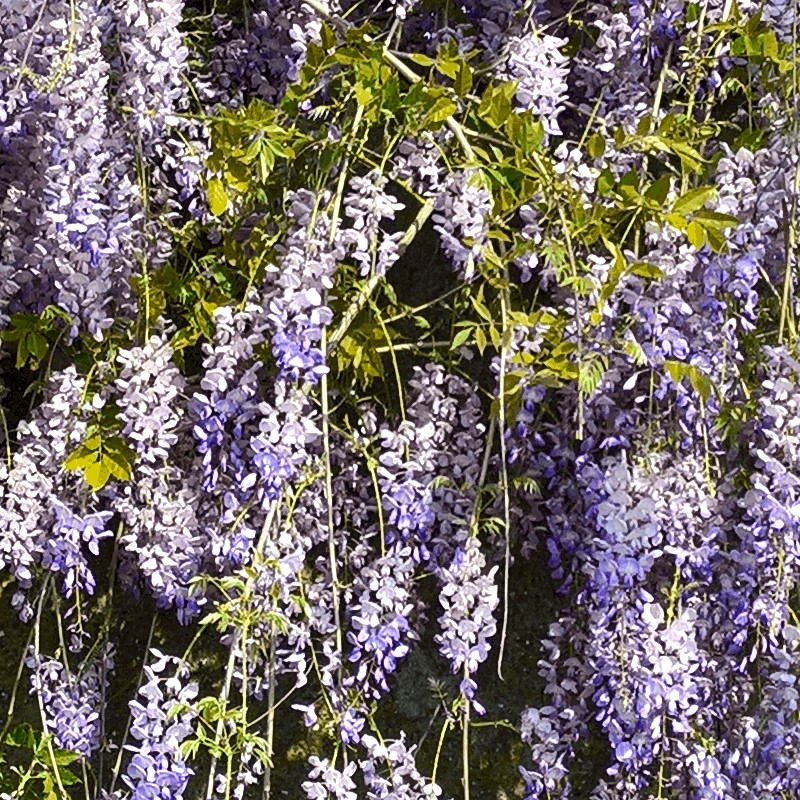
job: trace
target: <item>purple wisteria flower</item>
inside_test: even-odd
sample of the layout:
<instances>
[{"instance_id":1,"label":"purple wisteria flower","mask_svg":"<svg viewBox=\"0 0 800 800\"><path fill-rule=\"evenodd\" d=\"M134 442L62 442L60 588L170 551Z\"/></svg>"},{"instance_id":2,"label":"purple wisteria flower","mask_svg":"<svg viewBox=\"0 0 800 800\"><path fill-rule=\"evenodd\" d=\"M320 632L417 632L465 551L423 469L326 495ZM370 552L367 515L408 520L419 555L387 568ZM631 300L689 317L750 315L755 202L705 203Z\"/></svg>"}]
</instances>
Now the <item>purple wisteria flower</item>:
<instances>
[{"instance_id":1,"label":"purple wisteria flower","mask_svg":"<svg viewBox=\"0 0 800 800\"><path fill-rule=\"evenodd\" d=\"M80 476L65 471L62 465L71 451L85 439L87 426L85 414L77 415L72 412L82 406L85 382L73 366L63 371L53 373L46 388L44 400L27 421L21 421L17 431L18 443L9 469L4 458L0 463L0 564L15 577L19 590L11 601L25 620L33 614L24 592L33 585L36 570L42 566L64 575L63 591L71 593L77 585L90 591L94 583L83 548L86 543L91 553L96 550L98 540L105 536L110 513L94 509L94 501L89 501L87 510L78 515L75 511L81 504L82 490Z\"/></svg>"},{"instance_id":2,"label":"purple wisteria flower","mask_svg":"<svg viewBox=\"0 0 800 800\"><path fill-rule=\"evenodd\" d=\"M202 461L203 486L209 498L217 498L217 507L205 526L218 567L240 564L248 558L259 520L241 512L254 506L263 514L278 500L284 489L308 462L308 449L320 433L314 416L309 413L309 402L301 387L281 374L268 393L263 364L255 355L255 349L267 340L274 319L271 310L278 300L265 299L264 304L252 302L237 312L227 305L215 311L217 329L214 342L205 346L204 372L199 388L190 401L189 412L194 421L193 432Z\"/></svg>"},{"instance_id":3,"label":"purple wisteria flower","mask_svg":"<svg viewBox=\"0 0 800 800\"><path fill-rule=\"evenodd\" d=\"M395 545L383 556L363 568L359 573L358 582L350 607L350 629L346 635L351 648L347 658L357 669L344 682L344 687L354 687L377 699L389 690L386 677L396 670L398 661L409 653L409 642L418 638L411 627L410 618L415 607L413 592L413 576L415 564L410 548Z\"/></svg>"},{"instance_id":4,"label":"purple wisteria flower","mask_svg":"<svg viewBox=\"0 0 800 800\"><path fill-rule=\"evenodd\" d=\"M470 280L474 275L476 266L484 260L482 249L487 242L488 226L487 219L492 209L492 194L480 184L478 176L474 171L463 171L456 173L450 173L444 181L437 196L433 215L434 229L440 234L440 245L455 270L462 279Z\"/></svg>"},{"instance_id":5,"label":"purple wisteria flower","mask_svg":"<svg viewBox=\"0 0 800 800\"><path fill-rule=\"evenodd\" d=\"M381 229L381 223L384 219L393 220L396 212L401 211L404 207L394 196L385 191L388 178L374 170L363 176L354 176L350 182L350 191L344 196L344 215L352 220L352 227L346 228L341 234L344 242L351 252L350 257L359 264L359 273L362 277L373 273L382 277L400 256L397 242L403 233L386 234Z\"/></svg>"},{"instance_id":6,"label":"purple wisteria flower","mask_svg":"<svg viewBox=\"0 0 800 800\"><path fill-rule=\"evenodd\" d=\"M532 110L541 120L545 132L549 137L562 135L556 118L563 111L568 89L566 78L568 74L567 58L559 51L568 41L535 30L520 37L511 37L508 42L508 53L505 77L518 82L515 98L519 108Z\"/></svg>"},{"instance_id":7,"label":"purple wisteria flower","mask_svg":"<svg viewBox=\"0 0 800 800\"><path fill-rule=\"evenodd\" d=\"M441 153L436 140L446 138L447 132L441 132L436 139L432 137L415 139L411 138L404 138L398 145L396 154L392 161L391 178L407 181L411 188L423 196L430 197L437 194L445 174L441 162Z\"/></svg>"},{"instance_id":8,"label":"purple wisteria flower","mask_svg":"<svg viewBox=\"0 0 800 800\"><path fill-rule=\"evenodd\" d=\"M664 56L666 49L679 39L675 23L680 21L684 13L684 0L629 0L629 12L631 20L632 34L631 40L636 50L641 51L640 57L644 65L657 58Z\"/></svg>"},{"instance_id":9,"label":"purple wisteria flower","mask_svg":"<svg viewBox=\"0 0 800 800\"><path fill-rule=\"evenodd\" d=\"M352 778L357 768L357 763L353 760L342 770L336 769L328 759L321 759L316 756L310 756L309 761L312 767L309 773L308 780L302 784L302 788L308 800L355 800L358 796L354 790L356 785Z\"/></svg>"},{"instance_id":10,"label":"purple wisteria flower","mask_svg":"<svg viewBox=\"0 0 800 800\"><path fill-rule=\"evenodd\" d=\"M182 20L184 5L183 0L148 0L118 0L116 4L115 33L124 70L115 92L118 103L123 106L126 120L140 146L149 154L165 137L168 127L178 123L176 113L187 90L181 76L185 73L188 48L183 44L179 26Z\"/></svg>"},{"instance_id":11,"label":"purple wisteria flower","mask_svg":"<svg viewBox=\"0 0 800 800\"><path fill-rule=\"evenodd\" d=\"M294 192L290 198L289 215L294 225L280 249L279 263L267 265L266 295L265 304L272 333L272 350L279 372L287 381L316 383L321 375L327 372L324 356L319 346L322 335L322 328L332 321L332 312L324 303L325 294L332 288L337 261L343 257L342 243L331 243L328 236L331 222L318 206L318 199L310 190Z\"/></svg>"},{"instance_id":12,"label":"purple wisteria flower","mask_svg":"<svg viewBox=\"0 0 800 800\"><path fill-rule=\"evenodd\" d=\"M228 305L215 310L216 331L214 341L204 346L205 358L203 363L204 373L200 381L200 391L193 395L189 408L190 413L195 421L193 431L197 444L197 452L202 456L203 474L203 488L207 491L215 490L221 478L226 476L239 485L247 480L252 471L247 462L247 441L258 421L260 396L258 373L262 365L254 359L254 348L265 342L265 320L260 306L253 304L236 314Z\"/></svg>"},{"instance_id":13,"label":"purple wisteria flower","mask_svg":"<svg viewBox=\"0 0 800 800\"><path fill-rule=\"evenodd\" d=\"M48 304L57 305L73 318L66 337L69 342L84 328L99 342L116 318L133 318L136 304L129 280L139 267L130 255L140 205L128 168L130 164L125 136L116 127L106 94L110 68L105 51L113 26L112 16L105 4L84 0L75 3L55 2L42 9L0 10L0 23L4 66L3 79L16 89L3 96L3 127L14 132L4 169L0 231L0 322L11 311L41 312Z\"/></svg>"},{"instance_id":14,"label":"purple wisteria flower","mask_svg":"<svg viewBox=\"0 0 800 800\"><path fill-rule=\"evenodd\" d=\"M179 750L180 744L192 734L193 712L185 709L198 694L197 683L187 682L189 672L186 665L177 658L165 655L152 648L151 653L155 660L143 670L147 679L138 692L139 700L133 700L129 703L132 716L131 734L137 744L126 745L126 749L133 753L122 779L132 792L131 800L182 800L193 771L186 764ZM168 678L165 673L173 667L175 672ZM176 706L181 709L175 714L168 713Z\"/></svg>"},{"instance_id":15,"label":"purple wisteria flower","mask_svg":"<svg viewBox=\"0 0 800 800\"><path fill-rule=\"evenodd\" d=\"M132 480L114 489L113 506L123 519L121 576L127 588L135 591L139 581L143 579L161 608L175 605L180 620L185 623L195 619L203 599L188 584L201 570L206 542L199 525L198 480L187 478L184 466L186 460L177 430L187 411L183 397L184 381L172 359L173 354L163 335L155 335L143 346L120 351L117 358L121 368L114 385L123 433L136 451Z\"/></svg>"},{"instance_id":16,"label":"purple wisteria flower","mask_svg":"<svg viewBox=\"0 0 800 800\"><path fill-rule=\"evenodd\" d=\"M439 365L430 363L423 367L417 367L409 382L414 398L406 413L414 431L407 471L402 477L419 481L424 489L398 519L409 525L405 532L400 528L401 535L414 534L411 540L419 550L418 558L425 560L429 551L439 567L449 564L456 549L468 540L481 467L479 453L483 453L486 428L483 418L480 399L474 386L458 376L448 373ZM428 506L428 489L432 495ZM435 521L430 521L429 510ZM410 433L407 427L402 433Z\"/></svg>"},{"instance_id":17,"label":"purple wisteria flower","mask_svg":"<svg viewBox=\"0 0 800 800\"><path fill-rule=\"evenodd\" d=\"M319 13L309 5L288 0L262 0L251 8L246 16L239 17L218 13L212 14L211 21L215 34L198 81L198 93L213 106L239 107L255 97L271 103L279 102L291 82L296 80L306 58L306 51L310 42L318 42L322 23ZM325 4L332 10L337 10L338 3Z\"/></svg>"},{"instance_id":18,"label":"purple wisteria flower","mask_svg":"<svg viewBox=\"0 0 800 800\"><path fill-rule=\"evenodd\" d=\"M495 566L484 573L486 562L476 538L470 537L463 548L456 551L451 565L440 574L442 585L439 598L444 611L439 620L441 632L434 636L440 651L450 662L452 673L462 675L460 690L479 714L485 713L485 709L475 698L477 686L473 676L482 662L486 660L496 628L494 613L499 603L497 589L493 579L499 567Z\"/></svg>"},{"instance_id":19,"label":"purple wisteria flower","mask_svg":"<svg viewBox=\"0 0 800 800\"><path fill-rule=\"evenodd\" d=\"M442 794L441 788L420 773L415 762L414 747L406 747L405 736L402 732L400 738L395 740L380 741L372 735L366 735L361 739L367 755L359 761L367 791L367 800L434 800Z\"/></svg>"},{"instance_id":20,"label":"purple wisteria flower","mask_svg":"<svg viewBox=\"0 0 800 800\"><path fill-rule=\"evenodd\" d=\"M106 758L97 758L97 783L83 788L99 800L183 800L193 771L180 751L194 736L193 646L180 660L154 651L131 703L130 738L105 743L112 656L108 645L83 648L117 621L116 594L95 598L109 554L118 574L109 578L187 625L224 602L250 621L220 631L227 703L241 701L244 731L257 734L287 698L308 727L313 748L302 790L310 800L424 800L442 791L418 770L410 730L383 736L430 652L411 652L430 631L444 664L459 677L455 709L480 715L494 694L476 678L497 634L498 561L509 579L549 572L536 633L520 646L516 619L502 635L510 658L538 675L519 672L524 800L737 800L800 797L800 363L797 357L796 217L800 170L791 70L797 11L788 0L258 0L200 5L186 0L0 0L0 586L12 585L12 603L37 643L25 656L45 732L55 744L93 760L101 747L121 747L124 790L103 788ZM425 202L441 254L455 271L444 292L422 280L418 307L404 299L399 188ZM348 370L329 375L329 359L368 320L390 321L403 346L390 354L399 380L350 385ZM266 793L265 739L244 736L237 761L210 773L208 795L239 800ZM117 474L96 492L68 457L81 445L126 442L127 480ZM436 770L457 749L451 708L423 734ZM205 199L213 130L218 173L237 201L214 216ZM243 176L241 160L290 136L291 158ZM448 345L460 314L489 331L482 347ZM252 126L254 150L228 152L225 125ZM545 140L528 148L521 117L540 119ZM512 268L507 287L487 247Z\"/></svg>"},{"instance_id":21,"label":"purple wisteria flower","mask_svg":"<svg viewBox=\"0 0 800 800\"><path fill-rule=\"evenodd\" d=\"M61 661L37 655L32 650L25 661L31 672L31 691L40 696L44 707L46 724L49 731L53 733L55 742L59 748L76 752L88 759L101 745L101 718L109 676L114 666L113 648L106 646L102 652L77 675L73 674Z\"/></svg>"},{"instance_id":22,"label":"purple wisteria flower","mask_svg":"<svg viewBox=\"0 0 800 800\"><path fill-rule=\"evenodd\" d=\"M52 536L47 539L42 559L42 566L63 576L62 592L69 598L77 591L93 595L95 590L95 580L83 551L84 544L92 555L99 556L99 542L104 538L112 537L114 533L106 528L114 512L108 511L101 511L82 516L75 513L57 498L52 498L55 520Z\"/></svg>"}]
</instances>

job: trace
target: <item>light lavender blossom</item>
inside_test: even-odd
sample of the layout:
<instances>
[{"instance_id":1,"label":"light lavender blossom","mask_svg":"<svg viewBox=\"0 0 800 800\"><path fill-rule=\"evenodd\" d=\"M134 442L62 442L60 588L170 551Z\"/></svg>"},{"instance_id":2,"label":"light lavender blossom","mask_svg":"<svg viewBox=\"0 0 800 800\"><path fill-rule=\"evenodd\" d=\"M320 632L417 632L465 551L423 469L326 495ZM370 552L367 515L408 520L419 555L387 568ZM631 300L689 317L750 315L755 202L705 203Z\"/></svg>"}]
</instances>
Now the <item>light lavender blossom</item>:
<instances>
[{"instance_id":1,"label":"light lavender blossom","mask_svg":"<svg viewBox=\"0 0 800 800\"><path fill-rule=\"evenodd\" d=\"M365 735L362 739L362 744L366 750L366 757L359 762L366 787L368 800L434 800L442 794L441 788L420 773L416 765L414 755L415 747L406 747L404 734L402 732L399 739L380 742L377 738L371 735Z\"/></svg>"},{"instance_id":2,"label":"light lavender blossom","mask_svg":"<svg viewBox=\"0 0 800 800\"><path fill-rule=\"evenodd\" d=\"M186 764L179 750L181 742L192 734L193 710L185 710L198 694L197 683L187 682L189 675L188 667L177 658L164 655L156 649L150 649L155 660L144 668L145 682L139 689L139 700L133 700L129 703L132 716L131 735L137 743L126 745L126 749L133 754L122 780L132 791L132 800L149 800L168 796L171 800L182 800L193 771ZM174 668L174 673L168 678L165 673L170 668ZM180 710L174 715L169 713L176 705Z\"/></svg>"},{"instance_id":3,"label":"light lavender blossom","mask_svg":"<svg viewBox=\"0 0 800 800\"><path fill-rule=\"evenodd\" d=\"M363 176L354 176L350 182L350 192L344 196L344 214L352 220L352 227L342 230L342 239L351 252L351 258L359 264L359 273L362 277L372 273L381 276L399 259L398 241L403 233L386 234L381 229L381 223L384 219L393 220L396 212L404 208L403 204L398 202L394 196L384 190L389 179L374 170Z\"/></svg>"},{"instance_id":4,"label":"light lavender blossom","mask_svg":"<svg viewBox=\"0 0 800 800\"><path fill-rule=\"evenodd\" d=\"M484 714L486 709L474 698L477 686L473 676L479 666L487 657L496 628L494 613L499 603L497 588L494 582L497 565L484 572L486 564L477 539L471 536L462 550L458 550L449 568L442 571L441 578L440 602L444 610L439 619L441 632L434 636L440 651L450 662L452 673L462 675L460 689L477 713Z\"/></svg>"},{"instance_id":5,"label":"light lavender blossom","mask_svg":"<svg viewBox=\"0 0 800 800\"><path fill-rule=\"evenodd\" d=\"M463 171L455 173L450 173L444 182L437 197L433 216L434 228L440 235L440 245L456 271L462 279L469 280L474 276L476 266L484 260L482 250L487 241L488 227L487 219L492 209L492 200L490 192L479 184L477 174L473 171Z\"/></svg>"},{"instance_id":6,"label":"light lavender blossom","mask_svg":"<svg viewBox=\"0 0 800 800\"><path fill-rule=\"evenodd\" d=\"M109 676L114 666L113 648L108 647L76 676L61 661L37 655L31 651L25 662L31 671L31 692L37 694L42 700L47 728L54 736L54 741L59 748L76 752L88 759L101 745L101 716Z\"/></svg>"},{"instance_id":7,"label":"light lavender blossom","mask_svg":"<svg viewBox=\"0 0 800 800\"><path fill-rule=\"evenodd\" d=\"M308 759L312 767L309 773L309 779L302 784L302 788L308 800L356 800L357 796L355 783L352 779L358 765L354 760L343 770L339 770L332 766L328 759L321 759L316 756L312 756Z\"/></svg>"},{"instance_id":8,"label":"light lavender blossom","mask_svg":"<svg viewBox=\"0 0 800 800\"><path fill-rule=\"evenodd\" d=\"M561 39L535 30L520 37L512 37L508 43L508 54L504 77L518 82L515 98L520 109L530 109L540 118L547 136L561 136L557 117L564 109L568 88L566 79L569 73L568 60L559 50L567 44L567 39Z\"/></svg>"}]
</instances>

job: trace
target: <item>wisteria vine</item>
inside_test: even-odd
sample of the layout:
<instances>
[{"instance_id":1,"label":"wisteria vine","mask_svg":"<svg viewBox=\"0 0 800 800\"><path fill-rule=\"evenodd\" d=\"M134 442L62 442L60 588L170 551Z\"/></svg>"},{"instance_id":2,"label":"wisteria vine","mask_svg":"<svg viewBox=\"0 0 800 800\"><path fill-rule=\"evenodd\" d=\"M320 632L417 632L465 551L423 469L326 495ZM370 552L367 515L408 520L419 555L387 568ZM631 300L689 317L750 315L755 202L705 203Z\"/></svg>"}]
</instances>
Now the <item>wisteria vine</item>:
<instances>
[{"instance_id":1,"label":"wisteria vine","mask_svg":"<svg viewBox=\"0 0 800 800\"><path fill-rule=\"evenodd\" d=\"M0 800L272 800L280 795L322 800L518 797L522 800L787 800L800 796L800 250L800 103L796 0L386 0L367 4L342 0L0 0L0 640Z\"/></svg>"}]
</instances>

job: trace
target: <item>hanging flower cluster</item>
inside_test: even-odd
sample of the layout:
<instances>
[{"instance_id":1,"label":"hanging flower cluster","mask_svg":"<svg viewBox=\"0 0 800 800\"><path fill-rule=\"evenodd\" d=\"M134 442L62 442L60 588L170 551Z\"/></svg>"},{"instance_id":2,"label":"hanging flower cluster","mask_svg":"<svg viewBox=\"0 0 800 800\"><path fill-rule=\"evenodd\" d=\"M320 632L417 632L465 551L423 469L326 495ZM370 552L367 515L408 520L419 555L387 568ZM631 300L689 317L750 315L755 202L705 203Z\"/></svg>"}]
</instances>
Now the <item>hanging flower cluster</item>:
<instances>
[{"instance_id":1,"label":"hanging flower cluster","mask_svg":"<svg viewBox=\"0 0 800 800\"><path fill-rule=\"evenodd\" d=\"M783 0L615 0L570 6L561 1L255 0L245 3L192 0L0 0L0 581L3 651L0 698L8 701L0 748L22 748L0 763L0 797L83 796L107 800L265 800L302 794L311 800L498 796L581 800L793 798L800 796L800 319L797 245L800 229L796 8Z\"/></svg>"}]
</instances>

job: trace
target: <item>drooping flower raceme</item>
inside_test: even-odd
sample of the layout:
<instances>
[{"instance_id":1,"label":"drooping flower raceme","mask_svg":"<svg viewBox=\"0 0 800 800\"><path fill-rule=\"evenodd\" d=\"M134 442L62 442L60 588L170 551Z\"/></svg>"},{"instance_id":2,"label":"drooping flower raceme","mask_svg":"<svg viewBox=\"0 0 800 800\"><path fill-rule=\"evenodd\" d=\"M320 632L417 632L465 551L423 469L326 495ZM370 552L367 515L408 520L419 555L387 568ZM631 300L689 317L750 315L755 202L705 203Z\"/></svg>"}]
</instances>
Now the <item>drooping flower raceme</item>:
<instances>
[{"instance_id":1,"label":"drooping flower raceme","mask_svg":"<svg viewBox=\"0 0 800 800\"><path fill-rule=\"evenodd\" d=\"M507 79L518 81L515 99L520 109L530 109L539 117L548 136L560 136L561 132L558 123L558 115L563 111L568 89L566 78L569 71L566 65L568 59L559 51L568 41L536 31L514 38L508 41Z\"/></svg>"},{"instance_id":2,"label":"drooping flower raceme","mask_svg":"<svg viewBox=\"0 0 800 800\"><path fill-rule=\"evenodd\" d=\"M84 544L93 556L99 556L99 541L114 535L107 527L113 512L106 510L84 515L77 514L57 498L52 498L55 521L52 536L47 539L42 559L42 566L63 576L63 592L66 597L71 597L76 590L94 595L95 581L83 551Z\"/></svg>"},{"instance_id":3,"label":"drooping flower raceme","mask_svg":"<svg viewBox=\"0 0 800 800\"><path fill-rule=\"evenodd\" d=\"M440 651L450 662L452 673L462 675L460 690L480 715L486 710L475 698L477 684L472 676L488 655L491 639L497 630L494 614L499 602L494 577L498 569L496 565L485 572L486 562L476 537L469 537L463 549L458 549L449 568L442 571L441 579L443 584L440 594L440 602L444 610L439 619L441 632L434 636Z\"/></svg>"},{"instance_id":4,"label":"drooping flower raceme","mask_svg":"<svg viewBox=\"0 0 800 800\"><path fill-rule=\"evenodd\" d=\"M398 145L396 154L392 162L392 170L389 176L408 182L413 190L426 197L430 197L436 194L445 175L441 162L441 155L433 137L415 139L411 138L403 139ZM443 138L444 134L440 134L437 138Z\"/></svg>"},{"instance_id":5,"label":"drooping flower raceme","mask_svg":"<svg viewBox=\"0 0 800 800\"><path fill-rule=\"evenodd\" d=\"M76 752L88 759L99 748L101 741L101 714L103 710L108 678L114 666L113 648L107 647L76 676L61 661L37 655L32 651L25 661L31 672L31 690L41 697L45 713L45 720L48 730L53 733L55 742L59 748Z\"/></svg>"},{"instance_id":6,"label":"drooping flower raceme","mask_svg":"<svg viewBox=\"0 0 800 800\"><path fill-rule=\"evenodd\" d=\"M197 191L202 168L201 157L207 154L207 131L199 124L186 118L191 94L187 81L189 49L184 42L180 26L184 13L184 0L158 0L154 2L138 0L114 0L114 37L118 51L114 64L121 74L114 98L147 181L146 191L143 195L150 207L145 215L145 235L138 243L147 250L149 270L165 262L171 254L172 244L165 223L173 223L183 215L201 216Z\"/></svg>"},{"instance_id":7,"label":"drooping flower raceme","mask_svg":"<svg viewBox=\"0 0 800 800\"><path fill-rule=\"evenodd\" d=\"M173 353L163 335L155 335L143 346L120 351L117 358L121 369L114 385L123 435L136 451L132 480L119 487L113 499L114 509L123 517L124 527L121 539L123 584L133 590L142 578L162 609L175 604L180 621L187 622L195 617L202 599L190 590L189 581L201 571L206 542L198 523L198 503L199 475L186 475L186 459L177 429L185 415L184 381L172 359Z\"/></svg>"},{"instance_id":8,"label":"drooping flower raceme","mask_svg":"<svg viewBox=\"0 0 800 800\"><path fill-rule=\"evenodd\" d=\"M332 286L337 262L344 255L341 242L329 242L331 221L320 208L326 197L317 197L310 190L300 190L291 195L289 213L294 225L280 249L279 263L267 265L267 277L265 283L265 303L272 332L272 352L281 375L291 382L308 382L314 384L327 369L319 345L322 335L322 327L328 325L332 319L332 312L323 299Z\"/></svg>"},{"instance_id":9,"label":"drooping flower raceme","mask_svg":"<svg viewBox=\"0 0 800 800\"><path fill-rule=\"evenodd\" d=\"M73 366L61 372L53 373L46 388L44 401L29 419L20 423L17 434L18 444L9 471L4 458L0 463L0 563L15 577L19 590L11 601L26 619L33 613L23 592L33 585L36 567L43 566L64 576L63 590L70 593L76 585L89 589L94 586L83 547L95 552L98 540L105 536L105 527L110 514L89 509L78 516L82 491L80 476L65 471L62 465L71 451L84 440L87 425L85 417L71 413L82 404L85 382Z\"/></svg>"},{"instance_id":10,"label":"drooping flower raceme","mask_svg":"<svg viewBox=\"0 0 800 800\"><path fill-rule=\"evenodd\" d=\"M461 278L470 279L474 274L476 266L483 260L482 250L489 230L487 220L492 208L492 199L489 191L476 183L477 178L473 172L463 171L449 174L443 183L436 200L433 218L434 228L440 235L440 246Z\"/></svg>"},{"instance_id":11,"label":"drooping flower raceme","mask_svg":"<svg viewBox=\"0 0 800 800\"><path fill-rule=\"evenodd\" d=\"M115 92L116 100L125 108L126 120L134 134L135 140L148 156L163 141L168 127L179 122L176 113L187 89L182 80L189 49L182 43L179 27L184 7L183 0L160 0L144 2L140 0L116 0L115 32L124 70Z\"/></svg>"},{"instance_id":12,"label":"drooping flower raceme","mask_svg":"<svg viewBox=\"0 0 800 800\"><path fill-rule=\"evenodd\" d=\"M345 687L354 686L376 699L389 691L387 676L396 670L398 661L409 652L409 642L417 638L411 626L410 618L415 606L413 599L413 575L415 564L410 548L398 544L392 547L387 553L362 569L359 576L356 596L350 604L351 616L347 639L351 646L348 658L357 670L345 680Z\"/></svg>"},{"instance_id":13,"label":"drooping flower raceme","mask_svg":"<svg viewBox=\"0 0 800 800\"><path fill-rule=\"evenodd\" d=\"M356 800L357 796L355 783L352 779L357 767L357 762L353 761L343 770L339 770L332 766L328 759L321 759L316 756L311 756L309 762L312 767L307 780L302 784L302 788L308 800Z\"/></svg>"},{"instance_id":14,"label":"drooping flower raceme","mask_svg":"<svg viewBox=\"0 0 800 800\"><path fill-rule=\"evenodd\" d=\"M94 0L48 3L37 20L37 10L29 7L30 19L2 8L0 18L6 66L11 66L10 80L16 87L9 106L15 135L7 175L3 206L7 210L0 225L0 275L3 285L0 305L10 301L10 310L41 312L48 304L57 305L73 319L65 338L72 341L83 327L99 342L116 317L129 319L135 315L136 304L130 280L139 267L130 254L139 203L130 176L126 137L115 125L105 92L111 69L105 54L112 23L108 8ZM9 309L1 307L0 320Z\"/></svg>"},{"instance_id":15,"label":"drooping flower raceme","mask_svg":"<svg viewBox=\"0 0 800 800\"><path fill-rule=\"evenodd\" d=\"M475 502L482 462L478 455L483 452L486 427L482 419L481 403L474 386L459 376L448 373L440 365L429 363L415 369L409 384L415 398L406 412L413 431L413 439L409 445L411 458L400 472L400 486L406 477L417 482L412 503L407 507L405 499L395 507L398 513L397 527L402 538L412 533L418 559L425 560L431 555L440 568L451 563L455 550L465 544L470 534L470 524ZM390 515L394 509L391 500L387 500L387 511ZM410 429L400 426L399 434L408 435Z\"/></svg>"},{"instance_id":16,"label":"drooping flower raceme","mask_svg":"<svg viewBox=\"0 0 800 800\"><path fill-rule=\"evenodd\" d=\"M399 739L380 742L373 735L366 735L361 739L367 755L359 761L367 791L367 800L434 800L441 795L441 788L420 773L415 762L414 747L406 747L405 737L402 733Z\"/></svg>"},{"instance_id":17,"label":"drooping flower raceme","mask_svg":"<svg viewBox=\"0 0 800 800\"><path fill-rule=\"evenodd\" d=\"M180 743L191 735L193 714L191 710L180 710L176 715L168 715L172 708L178 706L183 709L197 696L198 688L196 683L187 682L189 669L178 659L151 649L155 661L143 669L146 681L139 689L139 699L129 703L132 716L131 735L137 743L125 746L133 754L122 779L132 791L131 800L151 800L155 798L168 798L172 800L182 800L192 771L186 764L179 751ZM171 669L176 670L169 678L166 673Z\"/></svg>"},{"instance_id":18,"label":"drooping flower raceme","mask_svg":"<svg viewBox=\"0 0 800 800\"><path fill-rule=\"evenodd\" d=\"M404 208L403 204L399 203L394 196L384 190L389 178L374 170L363 176L354 176L350 182L350 192L344 196L344 214L352 220L352 227L345 229L342 233L343 240L351 249L351 257L358 263L360 276L365 276L373 273L382 277L399 257L398 241L403 233L387 234L382 232L380 226L383 219L393 220L396 212Z\"/></svg>"}]
</instances>

